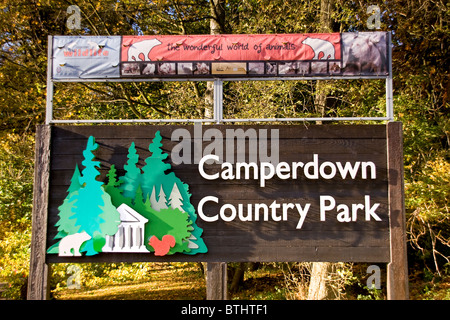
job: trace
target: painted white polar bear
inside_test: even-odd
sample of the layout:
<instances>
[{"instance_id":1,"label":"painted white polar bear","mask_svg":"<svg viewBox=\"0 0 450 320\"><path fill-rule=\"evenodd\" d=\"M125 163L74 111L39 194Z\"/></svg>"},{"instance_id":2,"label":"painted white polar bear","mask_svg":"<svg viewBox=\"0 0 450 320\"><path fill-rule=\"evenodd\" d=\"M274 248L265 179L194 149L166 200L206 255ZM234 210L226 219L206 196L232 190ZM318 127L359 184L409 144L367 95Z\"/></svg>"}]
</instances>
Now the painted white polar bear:
<instances>
[{"instance_id":1,"label":"painted white polar bear","mask_svg":"<svg viewBox=\"0 0 450 320\"><path fill-rule=\"evenodd\" d=\"M320 39L312 38L309 37L302 41L302 43L309 46L313 49L314 53L314 57L313 58L314 60L325 59L325 60L330 59L335 59L335 49L332 43L328 41ZM323 53L323 57L319 58L319 56L321 52Z\"/></svg>"},{"instance_id":2,"label":"painted white polar bear","mask_svg":"<svg viewBox=\"0 0 450 320\"><path fill-rule=\"evenodd\" d=\"M128 61L151 61L150 57L149 59L149 54L152 49L156 46L161 44L161 42L155 38L156 39L145 40L133 43L129 48L128 51Z\"/></svg>"},{"instance_id":3,"label":"painted white polar bear","mask_svg":"<svg viewBox=\"0 0 450 320\"><path fill-rule=\"evenodd\" d=\"M62 238L59 244L59 256L67 257L68 256L81 256L81 254L79 250L82 244L86 241L92 238L91 237L90 235L83 231L83 232L70 235L66 236L67 237ZM73 248L73 254L71 251Z\"/></svg>"}]
</instances>

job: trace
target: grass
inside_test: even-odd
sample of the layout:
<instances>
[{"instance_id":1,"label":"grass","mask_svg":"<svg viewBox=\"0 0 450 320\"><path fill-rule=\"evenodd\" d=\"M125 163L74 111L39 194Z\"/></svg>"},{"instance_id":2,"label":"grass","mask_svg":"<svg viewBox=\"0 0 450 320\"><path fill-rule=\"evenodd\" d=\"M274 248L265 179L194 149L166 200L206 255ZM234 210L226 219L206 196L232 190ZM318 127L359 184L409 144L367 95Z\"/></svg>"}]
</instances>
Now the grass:
<instances>
[{"instance_id":1,"label":"grass","mask_svg":"<svg viewBox=\"0 0 450 320\"><path fill-rule=\"evenodd\" d=\"M59 300L206 300L206 282L202 271L198 265L193 263L179 264L164 264L151 264L144 278L139 280L117 281L110 279L106 281L91 278L81 285L81 289L68 289L65 283L59 283L53 291L53 298ZM244 284L237 293L228 295L230 299L239 300L260 300L264 299L275 300L286 299L283 291L284 277L280 270L264 268L258 271L246 273Z\"/></svg>"},{"instance_id":2,"label":"grass","mask_svg":"<svg viewBox=\"0 0 450 320\"><path fill-rule=\"evenodd\" d=\"M135 280L130 280L117 283L112 282L106 283L91 281L86 285L82 285L80 289L71 289L60 287L54 293L54 298L61 300L164 300L181 300L185 299L200 300L205 299L206 285L205 281L200 270L193 265L189 264L175 267L171 264L155 264L147 273L145 279ZM97 283L92 286L92 282Z\"/></svg>"}]
</instances>

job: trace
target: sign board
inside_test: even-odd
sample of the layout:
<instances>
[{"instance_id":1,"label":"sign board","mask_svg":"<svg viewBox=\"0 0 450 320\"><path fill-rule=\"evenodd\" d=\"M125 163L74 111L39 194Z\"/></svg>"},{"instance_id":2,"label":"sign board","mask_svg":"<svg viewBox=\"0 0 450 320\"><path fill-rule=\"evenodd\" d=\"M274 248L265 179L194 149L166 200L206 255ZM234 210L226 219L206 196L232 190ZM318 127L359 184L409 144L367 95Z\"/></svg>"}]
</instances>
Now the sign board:
<instances>
[{"instance_id":1,"label":"sign board","mask_svg":"<svg viewBox=\"0 0 450 320\"><path fill-rule=\"evenodd\" d=\"M120 77L119 68L121 37L117 36L59 36L54 38L53 47L53 58L54 60L52 73L54 79L69 78L116 78Z\"/></svg>"},{"instance_id":2,"label":"sign board","mask_svg":"<svg viewBox=\"0 0 450 320\"><path fill-rule=\"evenodd\" d=\"M387 140L386 125L272 126L232 126L222 125L198 126L51 126L51 138L46 259L48 263L64 262L151 261L327 261L390 262L390 226Z\"/></svg>"},{"instance_id":3,"label":"sign board","mask_svg":"<svg viewBox=\"0 0 450 320\"><path fill-rule=\"evenodd\" d=\"M303 34L232 35L186 35L182 36L168 35L140 36L53 36L53 49L52 56L53 62L52 79L61 81L77 79L81 81L86 79L153 78L159 79L258 78L291 77L367 77L384 78L389 75L388 37L386 32L362 32L356 33Z\"/></svg>"}]
</instances>

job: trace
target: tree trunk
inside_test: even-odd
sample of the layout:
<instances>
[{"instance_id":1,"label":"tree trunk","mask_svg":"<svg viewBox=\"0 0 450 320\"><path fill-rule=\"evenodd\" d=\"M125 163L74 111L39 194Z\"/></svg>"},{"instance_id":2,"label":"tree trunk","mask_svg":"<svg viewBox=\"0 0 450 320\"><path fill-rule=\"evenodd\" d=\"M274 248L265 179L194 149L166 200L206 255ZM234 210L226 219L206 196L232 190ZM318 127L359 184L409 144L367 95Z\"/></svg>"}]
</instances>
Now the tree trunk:
<instances>
[{"instance_id":1,"label":"tree trunk","mask_svg":"<svg viewBox=\"0 0 450 320\"><path fill-rule=\"evenodd\" d=\"M333 32L332 21L331 16L333 4L333 0L321 0L320 15L318 32L324 33L328 33ZM317 81L316 84L315 106L315 110L319 115L321 117L325 117L326 101L328 93L328 89L326 87L326 82L322 81ZM318 124L322 124L322 122L318 120Z\"/></svg>"},{"instance_id":2,"label":"tree trunk","mask_svg":"<svg viewBox=\"0 0 450 320\"><path fill-rule=\"evenodd\" d=\"M308 300L323 300L332 298L332 290L329 281L327 281L327 277L331 270L332 264L328 262L314 262L312 268L310 282L308 293ZM318 31L323 33L332 32L332 22L331 15L333 4L333 0L321 0L320 15L320 25ZM326 86L326 82L321 81L317 81L316 86L315 107L317 112L321 117L325 117L325 112L326 100L328 93ZM322 121L318 121L317 124L322 124Z\"/></svg>"},{"instance_id":3,"label":"tree trunk","mask_svg":"<svg viewBox=\"0 0 450 320\"><path fill-rule=\"evenodd\" d=\"M312 264L311 278L309 287L307 300L326 300L334 298L329 282L327 278L332 268L332 263L326 262L316 262Z\"/></svg>"},{"instance_id":4,"label":"tree trunk","mask_svg":"<svg viewBox=\"0 0 450 320\"><path fill-rule=\"evenodd\" d=\"M210 279L207 282L207 299L216 299L227 300L227 270L226 263L224 267L222 263L207 263L206 269L209 270L207 274L210 278L214 277L222 281L219 285L214 285L210 283L214 281ZM225 17L225 0L210 0L210 12L211 16L210 23L210 35L221 34L224 29ZM214 103L214 82L207 82L207 87L204 96L206 105L204 115L206 119L210 119L213 117ZM222 265L220 273L219 271L218 264Z\"/></svg>"},{"instance_id":5,"label":"tree trunk","mask_svg":"<svg viewBox=\"0 0 450 320\"><path fill-rule=\"evenodd\" d=\"M225 0L210 0L210 12L211 16L210 23L210 34L212 35L219 34L223 33L224 29L225 21L225 7L224 9ZM207 82L207 86L204 97L206 105L205 112L205 118L210 120L213 116L214 100L214 82Z\"/></svg>"},{"instance_id":6,"label":"tree trunk","mask_svg":"<svg viewBox=\"0 0 450 320\"><path fill-rule=\"evenodd\" d=\"M234 293L238 291L240 286L243 284L244 280L245 270L246 272L247 267L246 263L239 263L239 266L233 270L232 276L232 280L230 286L230 293Z\"/></svg>"}]
</instances>

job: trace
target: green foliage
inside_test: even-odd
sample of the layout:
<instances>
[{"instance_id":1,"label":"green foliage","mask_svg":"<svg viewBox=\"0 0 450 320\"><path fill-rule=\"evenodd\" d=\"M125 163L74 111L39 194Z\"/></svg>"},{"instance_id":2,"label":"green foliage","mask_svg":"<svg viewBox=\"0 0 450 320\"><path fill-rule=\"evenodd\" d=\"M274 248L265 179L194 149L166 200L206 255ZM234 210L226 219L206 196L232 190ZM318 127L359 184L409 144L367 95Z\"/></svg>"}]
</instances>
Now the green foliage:
<instances>
[{"instance_id":1,"label":"green foliage","mask_svg":"<svg viewBox=\"0 0 450 320\"><path fill-rule=\"evenodd\" d=\"M449 205L448 201L450 197L450 163L442 157L438 157L434 160L428 161L423 168L421 174L416 174L417 178L413 181L407 181L405 188L406 194L406 206L409 214L408 223L410 227L410 241L413 247L421 251L421 255L420 260L424 262L427 266L432 266L440 275L442 267L450 262L450 218Z\"/></svg>"},{"instance_id":2,"label":"green foliage","mask_svg":"<svg viewBox=\"0 0 450 320\"><path fill-rule=\"evenodd\" d=\"M2 230L12 230L23 231L28 229L30 225L32 201L33 179L33 154L34 136L21 136L17 134L2 131L0 134L0 233L0 241L2 238Z\"/></svg>"},{"instance_id":3,"label":"green foliage","mask_svg":"<svg viewBox=\"0 0 450 320\"><path fill-rule=\"evenodd\" d=\"M7 231L3 229L0 236L0 281L8 283L7 291L4 293L4 297L11 299L15 299L24 298L22 292L26 283L29 270L29 261L30 253L29 246L31 239L31 230L17 231Z\"/></svg>"}]
</instances>

